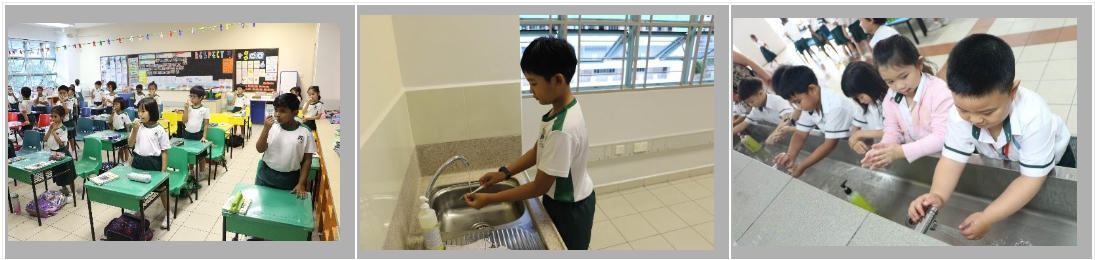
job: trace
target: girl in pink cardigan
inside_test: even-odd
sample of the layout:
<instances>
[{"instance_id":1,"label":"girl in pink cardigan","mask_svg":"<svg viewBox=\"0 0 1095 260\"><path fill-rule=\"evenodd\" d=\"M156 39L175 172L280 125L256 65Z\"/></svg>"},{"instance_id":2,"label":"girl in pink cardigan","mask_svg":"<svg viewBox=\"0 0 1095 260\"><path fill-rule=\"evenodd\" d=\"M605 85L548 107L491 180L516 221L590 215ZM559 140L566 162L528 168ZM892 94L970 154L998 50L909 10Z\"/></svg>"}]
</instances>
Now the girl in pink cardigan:
<instances>
[{"instance_id":1,"label":"girl in pink cardigan","mask_svg":"<svg viewBox=\"0 0 1095 260\"><path fill-rule=\"evenodd\" d=\"M875 46L873 52L874 62L883 81L891 90L883 101L884 121L884 133L881 143L873 145L861 163L872 170L886 166L895 160L903 158L910 162L927 155L942 151L947 125L947 116L953 105L952 94L944 81L936 77L913 43L903 36L898 35L881 41Z\"/></svg>"}]
</instances>

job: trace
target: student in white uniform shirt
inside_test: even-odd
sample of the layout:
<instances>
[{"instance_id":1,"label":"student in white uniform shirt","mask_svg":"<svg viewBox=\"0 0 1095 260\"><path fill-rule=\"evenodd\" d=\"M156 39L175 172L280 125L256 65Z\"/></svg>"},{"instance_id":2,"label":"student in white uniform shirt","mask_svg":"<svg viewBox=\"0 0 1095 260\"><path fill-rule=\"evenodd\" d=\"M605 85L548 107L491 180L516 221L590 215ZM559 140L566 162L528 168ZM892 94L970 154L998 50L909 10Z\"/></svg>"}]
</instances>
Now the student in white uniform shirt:
<instances>
[{"instance_id":1,"label":"student in white uniform shirt","mask_svg":"<svg viewBox=\"0 0 1095 260\"><path fill-rule=\"evenodd\" d=\"M94 88L92 91L92 104L96 107L102 107L103 105L103 101L104 91L102 88L102 84L104 84L100 81L96 81L94 84Z\"/></svg>"},{"instance_id":2,"label":"student in white uniform shirt","mask_svg":"<svg viewBox=\"0 0 1095 260\"><path fill-rule=\"evenodd\" d=\"M142 90L144 88L142 84L137 84L135 87L134 100L135 104L141 100L148 97L150 96Z\"/></svg>"},{"instance_id":3,"label":"student in white uniform shirt","mask_svg":"<svg viewBox=\"0 0 1095 260\"><path fill-rule=\"evenodd\" d=\"M773 125L777 125L777 129L790 123L791 116L794 110L787 101L777 95L765 93L764 84L759 78L749 77L744 79L740 82L739 91L741 94L742 101L748 104L752 107L751 112L747 115L744 123L734 126L732 134L737 134L745 130L749 125L756 124L765 123Z\"/></svg>"},{"instance_id":4,"label":"student in white uniform shirt","mask_svg":"<svg viewBox=\"0 0 1095 260\"><path fill-rule=\"evenodd\" d=\"M856 61L846 66L841 80L842 92L849 98L854 100L860 106L853 114L852 130L848 143L854 151L860 154L864 154L871 148L864 139L881 139L883 135L884 124L881 105L889 90L886 84L878 74L873 65L865 62Z\"/></svg>"},{"instance_id":5,"label":"student in white uniform shirt","mask_svg":"<svg viewBox=\"0 0 1095 260\"><path fill-rule=\"evenodd\" d=\"M305 186L313 155L318 151L312 132L301 123L295 120L300 105L298 99L292 94L286 93L278 96L273 103L275 113L266 117L263 128L256 145L257 152L263 153L258 169L255 184L289 191L301 198L307 198Z\"/></svg>"},{"instance_id":6,"label":"student in white uniform shirt","mask_svg":"<svg viewBox=\"0 0 1095 260\"><path fill-rule=\"evenodd\" d=\"M22 87L20 91L23 98L19 105L19 112L22 117L21 120L24 124L22 130L29 130L35 126L37 119L36 115L33 112L34 101L31 98L32 90L28 87Z\"/></svg>"},{"instance_id":7,"label":"student in white uniform shirt","mask_svg":"<svg viewBox=\"0 0 1095 260\"><path fill-rule=\"evenodd\" d=\"M233 87L234 95L226 98L226 102L229 102L229 112L234 113L238 113L242 111L250 105L250 101L248 97L244 93L245 88L243 84L238 84ZM246 133L244 126L237 125L234 130L234 131L238 130L242 133Z\"/></svg>"},{"instance_id":8,"label":"student in white uniform shirt","mask_svg":"<svg viewBox=\"0 0 1095 260\"><path fill-rule=\"evenodd\" d=\"M113 109L111 112L107 123L111 126L111 130L121 132L128 131L127 127L132 124L132 120L124 110L126 107L126 101L122 97L117 97L112 101ZM119 158L121 162L125 162L129 158L125 151L127 144L120 142L114 142L114 150L120 153Z\"/></svg>"},{"instance_id":9,"label":"student in white uniform shirt","mask_svg":"<svg viewBox=\"0 0 1095 260\"><path fill-rule=\"evenodd\" d=\"M797 106L804 112L796 122L796 131L792 138L788 152L779 154L775 158L776 165L789 169L792 177L797 178L808 168L817 163L831 152L838 143L840 139L849 137L853 119L853 113L858 111L852 101L819 84L813 71L808 67L799 65L786 68L775 88L777 94ZM795 161L809 133L814 127L818 127L824 133L825 141L822 145L812 152L810 156L796 166Z\"/></svg>"},{"instance_id":10,"label":"student in white uniform shirt","mask_svg":"<svg viewBox=\"0 0 1095 260\"><path fill-rule=\"evenodd\" d=\"M550 105L551 109L542 116L538 138L534 146L512 164L501 167L498 171L484 174L479 180L481 186L488 187L527 170L534 171L535 179L516 188L494 193L483 192L464 195L465 201L469 206L478 209L494 203L517 201L540 197L546 210L567 248L571 250L585 250L589 248L596 206L596 194L593 189L593 182L587 169L588 143L587 128L581 105L571 92L570 83L573 78L578 61L573 47L566 40L550 37L539 37L531 42L522 55L520 66L531 86L531 92L540 105Z\"/></svg>"},{"instance_id":11,"label":"student in white uniform shirt","mask_svg":"<svg viewBox=\"0 0 1095 260\"><path fill-rule=\"evenodd\" d=\"M184 139L203 142L208 142L206 135L210 117L210 110L200 102L206 96L206 92L202 86L195 86L190 89L189 94L182 117L183 131L181 134ZM205 164L204 159L199 163L197 171L199 180L204 180ZM208 153L204 151L197 155L198 158L203 158Z\"/></svg>"},{"instance_id":12,"label":"student in white uniform shirt","mask_svg":"<svg viewBox=\"0 0 1095 260\"><path fill-rule=\"evenodd\" d=\"M45 138L42 149L48 151L62 153L66 156L71 157L67 147L68 143L68 132L72 130L65 128L62 121L66 116L64 107L56 106L50 110L50 124L43 138ZM56 168L55 174L53 180L58 187L62 187L60 190L65 197L65 204L73 203L73 197L75 174L73 161L71 160Z\"/></svg>"},{"instance_id":13,"label":"student in white uniform shirt","mask_svg":"<svg viewBox=\"0 0 1095 260\"><path fill-rule=\"evenodd\" d=\"M315 120L319 119L323 111L323 103L321 100L320 91L318 86L311 86L308 90L309 99L309 103L305 105L303 116L304 124L310 128L310 130L314 132L317 131Z\"/></svg>"},{"instance_id":14,"label":"student in white uniform shirt","mask_svg":"<svg viewBox=\"0 0 1095 260\"><path fill-rule=\"evenodd\" d=\"M897 30L889 26L885 25L887 18L860 18L863 29L868 33L872 34L869 44L872 50L878 42L885 39L895 35L899 34Z\"/></svg>"},{"instance_id":15,"label":"student in white uniform shirt","mask_svg":"<svg viewBox=\"0 0 1095 260\"><path fill-rule=\"evenodd\" d=\"M37 91L32 97L35 106L48 106L49 104L49 100L47 96L44 92L44 88L42 86L38 86Z\"/></svg>"},{"instance_id":16,"label":"student in white uniform shirt","mask_svg":"<svg viewBox=\"0 0 1095 260\"><path fill-rule=\"evenodd\" d=\"M157 94L158 86L155 81L148 83L148 87L149 91L148 97L153 99L158 108L161 109L163 104L161 98L161 96Z\"/></svg>"},{"instance_id":17,"label":"student in white uniform shirt","mask_svg":"<svg viewBox=\"0 0 1095 260\"><path fill-rule=\"evenodd\" d=\"M117 84L113 81L109 81L107 84L107 91L102 96L102 107L106 107L108 111L112 111L113 102L118 96L116 92Z\"/></svg>"},{"instance_id":18,"label":"student in white uniform shirt","mask_svg":"<svg viewBox=\"0 0 1095 260\"><path fill-rule=\"evenodd\" d=\"M78 112L78 101L73 95L73 90L62 84L58 89L59 96L61 100L61 105L65 110L66 117L64 117L63 124L68 130L68 139L70 144L75 144L70 146L76 152L75 137L76 129L76 124L78 117L77 110Z\"/></svg>"},{"instance_id":19,"label":"student in white uniform shirt","mask_svg":"<svg viewBox=\"0 0 1095 260\"><path fill-rule=\"evenodd\" d=\"M9 110L18 110L19 103L19 99L17 95L15 94L13 89L9 86L8 85L7 92L7 99L9 106Z\"/></svg>"},{"instance_id":20,"label":"student in white uniform shirt","mask_svg":"<svg viewBox=\"0 0 1095 260\"><path fill-rule=\"evenodd\" d=\"M1013 214L1029 202L1041 188L1054 165L1075 167L1075 158L1068 146L1071 134L1060 117L1052 113L1045 101L1035 92L1020 86L1020 79L1015 78L1015 58L1009 45L998 37L986 34L973 34L958 42L951 52L948 61L947 82L953 94L954 108L950 114L942 155L936 168L930 192L919 197L911 203L908 212L912 221L918 221L930 207L943 208L951 196L972 153L976 152L984 158L993 158L1018 163L1021 174L990 204L982 211L971 214L962 221L958 228L967 239L975 240L983 238L995 223Z\"/></svg>"},{"instance_id":21,"label":"student in white uniform shirt","mask_svg":"<svg viewBox=\"0 0 1095 260\"><path fill-rule=\"evenodd\" d=\"M167 131L157 122L160 117L159 109L154 99L143 99L137 104L139 120L135 120L132 124L130 136L127 142L130 147L133 147L133 156L131 167L139 170L167 172L168 151L171 147L169 141L169 136ZM174 218L174 213L170 210L166 210L168 213L161 225L161 228L167 229L169 223L168 219ZM168 196L160 196L162 205L165 209L169 209ZM157 192L166 192L166 189L162 188Z\"/></svg>"},{"instance_id":22,"label":"student in white uniform shirt","mask_svg":"<svg viewBox=\"0 0 1095 260\"><path fill-rule=\"evenodd\" d=\"M815 53L809 46L809 40L812 35L806 30L804 30L800 19L791 20L790 18L780 18L785 30L785 36L789 38L793 42L797 52L805 59L806 55L809 54L810 58L814 58Z\"/></svg>"}]
</instances>

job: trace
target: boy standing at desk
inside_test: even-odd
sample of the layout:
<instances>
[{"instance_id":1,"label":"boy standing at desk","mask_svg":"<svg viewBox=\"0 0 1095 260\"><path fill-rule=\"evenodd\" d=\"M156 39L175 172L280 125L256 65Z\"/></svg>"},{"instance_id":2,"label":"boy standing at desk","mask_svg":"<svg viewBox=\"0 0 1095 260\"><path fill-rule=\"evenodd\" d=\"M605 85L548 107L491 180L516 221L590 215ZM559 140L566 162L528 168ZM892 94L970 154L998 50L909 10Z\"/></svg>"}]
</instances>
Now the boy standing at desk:
<instances>
[{"instance_id":1,"label":"boy standing at desk","mask_svg":"<svg viewBox=\"0 0 1095 260\"><path fill-rule=\"evenodd\" d=\"M479 180L482 186L489 187L504 180L511 178L513 174L537 166L535 179L519 187L496 193L477 193L465 195L465 201L469 206L478 209L494 203L516 201L542 196L543 205L557 228L567 248L574 250L585 250L589 247L596 202L593 183L586 169L588 144L587 131L581 106L571 92L570 85L578 62L573 46L563 39L547 37L540 37L531 42L521 58L520 66L530 85L530 92L541 105L552 105L551 109L544 114L540 126L540 135L534 147L510 165L501 167L498 172L485 173Z\"/></svg>"},{"instance_id":2,"label":"boy standing at desk","mask_svg":"<svg viewBox=\"0 0 1095 260\"><path fill-rule=\"evenodd\" d=\"M58 89L60 100L67 116L64 117L63 124L68 130L68 139L74 152L76 151L75 142L76 124L78 116L77 111L77 99L72 94L73 90L62 84Z\"/></svg>"},{"instance_id":3,"label":"boy standing at desk","mask_svg":"<svg viewBox=\"0 0 1095 260\"><path fill-rule=\"evenodd\" d=\"M1075 167L1075 157L1068 148L1071 135L1061 118L1053 114L1044 100L1036 92L1020 87L1020 80L1015 78L1015 59L1009 45L998 37L986 34L974 34L958 42L951 52L948 61L947 82L953 94L954 107L949 116L943 152L935 171L930 192L919 197L912 202L908 210L909 218L918 222L931 207L941 208L948 202L972 153L977 152L982 157L1018 162L1021 174L982 212L971 213L958 227L967 239L976 240L983 238L995 222L1005 218L1019 210L1037 194L1054 165Z\"/></svg>"},{"instance_id":4,"label":"boy standing at desk","mask_svg":"<svg viewBox=\"0 0 1095 260\"><path fill-rule=\"evenodd\" d=\"M50 113L50 124L44 137L45 139L43 149L49 151L62 153L66 156L71 157L67 147L68 143L67 141L68 131L73 131L62 125L62 119L65 118L65 109L59 106L54 106ZM74 165L71 160L61 166L55 173L53 180L55 184L62 188L60 190L65 197L65 204L73 203L74 182L75 178Z\"/></svg>"},{"instance_id":5,"label":"boy standing at desk","mask_svg":"<svg viewBox=\"0 0 1095 260\"><path fill-rule=\"evenodd\" d=\"M258 169L255 184L289 191L302 199L308 196L305 189L313 155L317 150L315 139L310 130L295 119L301 102L292 94L286 93L278 96L274 101L274 115L267 115L264 122L264 126L256 145L257 152L263 153Z\"/></svg>"},{"instance_id":6,"label":"boy standing at desk","mask_svg":"<svg viewBox=\"0 0 1095 260\"><path fill-rule=\"evenodd\" d=\"M797 129L792 138L788 152L779 154L775 158L775 164L791 170L790 175L796 179L803 174L805 170L818 162L830 153L836 146L841 138L849 138L853 117L853 112L860 110L852 101L838 94L826 87L820 86L814 73L809 67L800 65L786 68L780 78L778 85L774 85L775 92L803 111L796 123ZM815 126L824 132L825 142L808 157L796 167L795 161L809 133Z\"/></svg>"},{"instance_id":7,"label":"boy standing at desk","mask_svg":"<svg viewBox=\"0 0 1095 260\"><path fill-rule=\"evenodd\" d=\"M239 84L233 87L234 95L229 97L225 99L229 104L229 111L232 113L238 113L244 110L245 107L249 107L250 101L244 93L244 84ZM241 130L245 130L243 126L236 126L235 129ZM241 131L241 133L246 133L245 131ZM299 100L297 103L299 104Z\"/></svg>"},{"instance_id":8,"label":"boy standing at desk","mask_svg":"<svg viewBox=\"0 0 1095 260\"><path fill-rule=\"evenodd\" d=\"M94 84L94 88L92 91L92 99L93 105L97 107L101 107L103 104L102 100L103 98L104 92L102 88L102 82L97 80Z\"/></svg>"},{"instance_id":9,"label":"boy standing at desk","mask_svg":"<svg viewBox=\"0 0 1095 260\"><path fill-rule=\"evenodd\" d=\"M206 96L206 92L202 86L195 86L191 88L188 99L186 103L182 118L182 122L184 125L183 138L189 140L197 140L203 142L208 142L206 134L210 117L210 110L202 105L201 100ZM205 160L200 160L198 169L196 169L200 180L204 180L204 174ZM207 152L203 152L197 156L202 158Z\"/></svg>"}]
</instances>

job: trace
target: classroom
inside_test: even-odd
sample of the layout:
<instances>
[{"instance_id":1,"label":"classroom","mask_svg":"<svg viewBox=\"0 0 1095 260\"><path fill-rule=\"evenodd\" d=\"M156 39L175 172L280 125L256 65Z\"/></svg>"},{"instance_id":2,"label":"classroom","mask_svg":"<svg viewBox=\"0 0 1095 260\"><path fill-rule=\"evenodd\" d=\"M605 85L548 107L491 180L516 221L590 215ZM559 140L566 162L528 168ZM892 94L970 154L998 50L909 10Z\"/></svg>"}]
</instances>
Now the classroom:
<instances>
[{"instance_id":1,"label":"classroom","mask_svg":"<svg viewBox=\"0 0 1095 260\"><path fill-rule=\"evenodd\" d=\"M340 241L338 220L340 176L339 167L340 119L339 56L353 50L339 50L339 23L11 23L7 24L8 58L8 189L7 241L275 241L287 240Z\"/></svg>"},{"instance_id":2,"label":"classroom","mask_svg":"<svg viewBox=\"0 0 1095 260\"><path fill-rule=\"evenodd\" d=\"M359 247L363 250L478 250L711 250L717 248L716 232L715 113L717 109L715 52L721 30L714 26L724 15L628 15L360 15L361 145L360 169L365 175L359 181L360 218ZM578 141L570 174L552 172L573 181L573 192L564 191L562 177L547 179L545 158L534 167L518 162L544 151L544 136L556 136L565 130ZM486 205L467 203L465 196L503 196L527 188L541 180L559 189ZM541 89L544 72L524 66L535 63L555 63L561 70L553 80L556 93L572 93L573 98L549 97ZM501 176L505 172L508 180L482 186L476 182L486 175ZM565 213L552 204L585 205L581 212ZM546 44L557 47L545 54ZM546 132L545 125L561 128ZM581 218L562 218L567 213Z\"/></svg>"},{"instance_id":3,"label":"classroom","mask_svg":"<svg viewBox=\"0 0 1095 260\"><path fill-rule=\"evenodd\" d=\"M1077 246L1077 144L1078 126L1077 18L733 18L732 185L731 239L734 246L870 245L877 246ZM809 215L810 221L797 221Z\"/></svg>"}]
</instances>

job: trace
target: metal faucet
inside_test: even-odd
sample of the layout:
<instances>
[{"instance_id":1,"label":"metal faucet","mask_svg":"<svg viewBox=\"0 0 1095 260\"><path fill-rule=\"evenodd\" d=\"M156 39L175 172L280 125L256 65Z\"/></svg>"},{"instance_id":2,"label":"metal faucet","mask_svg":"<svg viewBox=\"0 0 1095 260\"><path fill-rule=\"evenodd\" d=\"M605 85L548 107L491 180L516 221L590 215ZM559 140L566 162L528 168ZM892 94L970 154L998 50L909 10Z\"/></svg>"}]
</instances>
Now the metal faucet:
<instances>
[{"instance_id":1,"label":"metal faucet","mask_svg":"<svg viewBox=\"0 0 1095 260\"><path fill-rule=\"evenodd\" d=\"M437 169L428 187L426 196L429 201L428 203L432 204L432 198L431 194L433 193L433 189L434 185L442 171L446 168L452 163L457 160L459 160L463 162L465 166L469 166L470 164L468 160L462 156L458 155L451 158L444 163L441 167Z\"/></svg>"},{"instance_id":2,"label":"metal faucet","mask_svg":"<svg viewBox=\"0 0 1095 260\"><path fill-rule=\"evenodd\" d=\"M917 232L923 234L930 230L936 230L937 223L935 219L938 213L938 208L932 206L929 210L920 221L916 225L914 229ZM912 218L907 219L909 225L913 224Z\"/></svg>"}]
</instances>

